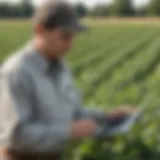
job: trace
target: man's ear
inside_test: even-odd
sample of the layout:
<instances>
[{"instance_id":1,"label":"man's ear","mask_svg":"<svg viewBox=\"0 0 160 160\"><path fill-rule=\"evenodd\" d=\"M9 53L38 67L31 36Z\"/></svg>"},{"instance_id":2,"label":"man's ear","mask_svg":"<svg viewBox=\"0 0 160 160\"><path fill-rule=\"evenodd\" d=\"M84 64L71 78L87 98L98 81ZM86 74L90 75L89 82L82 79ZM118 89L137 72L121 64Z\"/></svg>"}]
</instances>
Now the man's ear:
<instances>
[{"instance_id":1,"label":"man's ear","mask_svg":"<svg viewBox=\"0 0 160 160\"><path fill-rule=\"evenodd\" d=\"M43 26L38 24L38 25L35 26L35 33L36 33L42 36L43 34L44 36L45 28Z\"/></svg>"}]
</instances>

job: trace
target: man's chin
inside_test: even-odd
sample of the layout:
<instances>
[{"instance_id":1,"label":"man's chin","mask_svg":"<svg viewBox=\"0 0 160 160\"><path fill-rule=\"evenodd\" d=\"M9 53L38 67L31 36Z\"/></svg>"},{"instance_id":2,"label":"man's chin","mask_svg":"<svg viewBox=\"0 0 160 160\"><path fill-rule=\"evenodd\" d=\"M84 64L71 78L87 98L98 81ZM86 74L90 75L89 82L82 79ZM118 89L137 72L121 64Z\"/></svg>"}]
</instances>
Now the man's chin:
<instances>
[{"instance_id":1,"label":"man's chin","mask_svg":"<svg viewBox=\"0 0 160 160\"><path fill-rule=\"evenodd\" d=\"M68 52L63 52L59 53L59 56L62 58L67 55Z\"/></svg>"},{"instance_id":2,"label":"man's chin","mask_svg":"<svg viewBox=\"0 0 160 160\"><path fill-rule=\"evenodd\" d=\"M54 58L59 59L60 59L66 56L68 54L64 53L59 53L55 55L53 55Z\"/></svg>"}]
</instances>

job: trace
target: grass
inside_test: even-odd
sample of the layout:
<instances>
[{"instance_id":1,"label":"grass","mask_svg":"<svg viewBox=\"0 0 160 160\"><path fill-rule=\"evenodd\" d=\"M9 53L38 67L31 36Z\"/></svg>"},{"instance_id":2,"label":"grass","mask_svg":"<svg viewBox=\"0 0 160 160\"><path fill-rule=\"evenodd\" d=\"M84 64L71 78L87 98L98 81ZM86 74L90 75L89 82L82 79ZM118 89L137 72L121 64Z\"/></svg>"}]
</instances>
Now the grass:
<instances>
[{"instance_id":1,"label":"grass","mask_svg":"<svg viewBox=\"0 0 160 160\"><path fill-rule=\"evenodd\" d=\"M26 22L16 21L0 21L0 49L1 47L0 56L0 61L1 61L7 56L23 45L31 36L31 32L32 32L30 23Z\"/></svg>"},{"instance_id":2,"label":"grass","mask_svg":"<svg viewBox=\"0 0 160 160\"><path fill-rule=\"evenodd\" d=\"M122 104L145 105L149 107L144 116L140 126L136 126L134 130L123 139L121 139L112 144L96 143L88 143L81 146L78 150L89 159L94 159L95 155L97 159L106 160L110 159L115 160L126 160L130 159L145 160L158 160L160 157L158 153L160 148L159 137L159 124L158 126L159 117L158 113L160 101L159 97L160 93L160 89L159 85L160 79L160 20L158 19L86 19L82 22L90 27L89 32L79 35L76 40L75 45L68 56L68 60L71 67L78 85L83 92L86 104L91 105L96 105L103 108L112 107ZM22 21L8 21L2 20L0 23L0 60L1 62L14 51L25 44L32 36L32 30L30 21L20 20ZM106 159L106 153L109 157ZM126 154L128 158L125 157Z\"/></svg>"}]
</instances>

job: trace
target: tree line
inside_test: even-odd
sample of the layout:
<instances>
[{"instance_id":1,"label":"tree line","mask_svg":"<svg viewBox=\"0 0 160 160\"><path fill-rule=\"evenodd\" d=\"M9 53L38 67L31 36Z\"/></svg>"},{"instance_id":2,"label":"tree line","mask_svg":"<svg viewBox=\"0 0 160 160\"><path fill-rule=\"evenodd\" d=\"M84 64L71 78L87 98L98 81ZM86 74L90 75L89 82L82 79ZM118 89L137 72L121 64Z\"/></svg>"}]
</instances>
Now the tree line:
<instances>
[{"instance_id":1,"label":"tree line","mask_svg":"<svg viewBox=\"0 0 160 160\"><path fill-rule=\"evenodd\" d=\"M31 1L32 0L23 0L19 3L14 4L12 3L7 2L3 1L5 2L0 2L0 18L26 18L31 17L34 11L34 7Z\"/></svg>"},{"instance_id":2,"label":"tree line","mask_svg":"<svg viewBox=\"0 0 160 160\"><path fill-rule=\"evenodd\" d=\"M113 3L109 4L100 4L95 6L91 9L85 12L90 16L97 17L116 16L121 17L138 16L136 17L143 16L160 16L160 0L150 0L148 4L141 6L137 6L136 8L133 4L133 0L113 0ZM84 8L86 8L85 5Z\"/></svg>"},{"instance_id":3,"label":"tree line","mask_svg":"<svg viewBox=\"0 0 160 160\"><path fill-rule=\"evenodd\" d=\"M88 16L97 17L118 16L120 17L131 16L160 16L160 0L150 0L150 2L146 5L139 7L135 7L133 4L133 0L113 0L113 3L109 4L101 4L97 5L92 8L87 7L84 3L78 3L74 5L75 9L77 13L80 17ZM31 17L34 11L34 7L31 0L22 0L20 3L12 4L8 2L0 2L0 18L26 18Z\"/></svg>"}]
</instances>

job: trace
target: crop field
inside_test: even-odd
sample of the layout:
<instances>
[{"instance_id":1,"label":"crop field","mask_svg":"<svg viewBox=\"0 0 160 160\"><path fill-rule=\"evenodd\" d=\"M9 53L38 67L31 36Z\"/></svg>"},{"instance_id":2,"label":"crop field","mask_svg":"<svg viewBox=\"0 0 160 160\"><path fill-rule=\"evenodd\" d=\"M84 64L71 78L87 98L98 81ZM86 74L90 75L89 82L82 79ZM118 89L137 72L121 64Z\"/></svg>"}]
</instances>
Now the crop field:
<instances>
[{"instance_id":1,"label":"crop field","mask_svg":"<svg viewBox=\"0 0 160 160\"><path fill-rule=\"evenodd\" d=\"M89 140L77 148L74 156L78 159L77 157L83 157L84 160L132 160L156 160L160 159L160 124L159 126L160 114L160 23L155 23L155 21L153 26L150 21L144 23L137 23L127 24L127 22L108 23L103 20L102 24L95 25L95 21L88 22L90 27L91 27L89 31L78 36L74 47L68 56L68 62L72 69L75 80L84 97L85 105L92 106L97 106L100 108L107 109L116 107L122 104L128 104L140 106L146 106L146 111L140 121L131 132L126 135L111 141L95 141ZM4 58L21 46L30 38L32 31L29 22L9 21L0 21L0 61L2 62Z\"/></svg>"}]
</instances>

